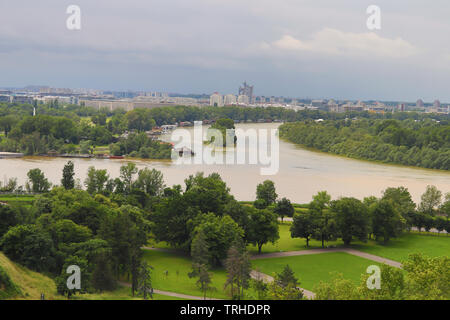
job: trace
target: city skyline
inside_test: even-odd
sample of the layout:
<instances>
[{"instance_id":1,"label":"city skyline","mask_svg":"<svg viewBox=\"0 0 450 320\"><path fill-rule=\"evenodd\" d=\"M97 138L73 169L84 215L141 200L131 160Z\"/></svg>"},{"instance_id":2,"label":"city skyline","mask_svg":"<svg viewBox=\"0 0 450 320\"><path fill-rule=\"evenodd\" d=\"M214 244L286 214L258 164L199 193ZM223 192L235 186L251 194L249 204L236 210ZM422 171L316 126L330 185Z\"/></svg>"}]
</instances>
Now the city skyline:
<instances>
[{"instance_id":1,"label":"city skyline","mask_svg":"<svg viewBox=\"0 0 450 320\"><path fill-rule=\"evenodd\" d=\"M381 30L368 30L366 23L368 16L366 9L372 2L351 0L341 3L324 0L315 2L282 0L275 2L265 1L257 6L251 1L212 1L194 0L188 4L182 1L175 0L169 5L159 0L144 2L133 0L126 3L119 1L99 1L94 3L84 0L76 1L81 10L81 30L66 29L67 8L71 3L63 1L56 5L48 0L37 3L20 1L0 3L1 12L7 12L0 23L0 65L3 75L0 86L22 87L32 83L44 83L54 87L95 88L106 90L145 90L186 93L235 93L237 79L246 79L257 88L258 95L315 98L397 101L416 101L419 97L425 101L450 101L447 85L450 81L450 43L441 40L450 33L449 10L444 1L437 1L436 5L441 4L439 11L433 10L423 1L391 1L381 0L376 3L381 9Z\"/></svg>"}]
</instances>

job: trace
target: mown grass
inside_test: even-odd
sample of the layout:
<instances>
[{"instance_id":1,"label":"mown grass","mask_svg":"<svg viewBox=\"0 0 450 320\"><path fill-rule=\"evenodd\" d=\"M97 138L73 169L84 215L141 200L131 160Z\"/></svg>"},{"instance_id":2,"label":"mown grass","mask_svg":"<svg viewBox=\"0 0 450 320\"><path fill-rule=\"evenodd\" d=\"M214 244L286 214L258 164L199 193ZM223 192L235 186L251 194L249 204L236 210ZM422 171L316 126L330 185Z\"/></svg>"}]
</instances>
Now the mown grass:
<instances>
[{"instance_id":1,"label":"mown grass","mask_svg":"<svg viewBox=\"0 0 450 320\"><path fill-rule=\"evenodd\" d=\"M411 234L406 233L398 238L392 239L386 244L378 243L374 241L370 241L366 243L357 243L351 246L358 250L390 259L401 262L407 259L410 254L416 253L420 253L430 257L449 256L450 252L450 236L444 235L425 235L410 233Z\"/></svg>"},{"instance_id":2,"label":"mown grass","mask_svg":"<svg viewBox=\"0 0 450 320\"><path fill-rule=\"evenodd\" d=\"M261 259L252 261L253 267L264 273L273 276L277 273L280 273L286 265L290 266L299 280L301 287L312 291L316 285L321 281L330 281L335 273L342 273L344 278L359 283L362 274L366 272L367 267L371 265L379 265L372 261L342 252L335 253L327 253L277 258Z\"/></svg>"},{"instance_id":3,"label":"mown grass","mask_svg":"<svg viewBox=\"0 0 450 320\"><path fill-rule=\"evenodd\" d=\"M57 294L56 285L52 279L44 275L32 271L26 268L14 263L7 258L4 254L0 252L0 265L7 273L15 285L20 289L21 293L15 296L9 298L11 299L24 300L22 299L33 300L40 300L42 292L45 296L45 300L54 300L65 299L61 295Z\"/></svg>"},{"instance_id":4,"label":"mown grass","mask_svg":"<svg viewBox=\"0 0 450 320\"><path fill-rule=\"evenodd\" d=\"M153 250L145 250L143 258L153 267L152 276L153 285L155 289L203 297L202 291L197 287L196 283L197 279L187 277L191 270L191 259L187 256L182 255L176 252L165 252ZM212 277L212 285L215 289L207 293L207 297L226 299L230 298L224 287L226 279L226 271L222 268L211 269ZM250 289L247 292L246 299L250 299L256 296L254 290Z\"/></svg>"}]
</instances>

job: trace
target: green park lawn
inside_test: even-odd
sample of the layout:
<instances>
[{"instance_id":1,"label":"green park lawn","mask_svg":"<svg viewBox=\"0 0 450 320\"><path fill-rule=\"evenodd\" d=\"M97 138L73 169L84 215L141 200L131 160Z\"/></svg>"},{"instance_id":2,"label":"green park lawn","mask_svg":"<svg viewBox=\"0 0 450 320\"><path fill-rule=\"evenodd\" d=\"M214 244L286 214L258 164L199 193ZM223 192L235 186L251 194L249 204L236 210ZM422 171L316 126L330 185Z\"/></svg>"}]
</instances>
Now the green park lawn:
<instances>
[{"instance_id":1,"label":"green park lawn","mask_svg":"<svg viewBox=\"0 0 450 320\"><path fill-rule=\"evenodd\" d=\"M155 289L184 294L198 296L203 296L201 290L197 287L195 278L189 278L187 273L191 272L191 259L188 257L176 252L165 252L153 250L145 250L143 258L153 267L152 276L153 285ZM230 298L224 290L224 286L226 279L226 273L224 269L215 269L210 271L212 272L212 285L216 289L207 293L207 297L226 299ZM246 299L256 296L252 289L248 290Z\"/></svg>"},{"instance_id":2,"label":"green park lawn","mask_svg":"<svg viewBox=\"0 0 450 320\"><path fill-rule=\"evenodd\" d=\"M252 261L253 268L272 276L276 273L280 273L286 265L290 266L299 280L301 287L312 291L316 285L323 281L328 281L332 279L334 273L342 273L345 279L353 280L355 283L359 283L362 274L366 272L367 267L371 265L380 265L372 261L342 252L337 252L333 253L327 253L277 258L260 259Z\"/></svg>"},{"instance_id":3,"label":"green park lawn","mask_svg":"<svg viewBox=\"0 0 450 320\"><path fill-rule=\"evenodd\" d=\"M417 253L421 253L427 256L432 257L450 255L450 236L444 235L426 235L410 233L407 233L398 238L392 239L386 245L372 241L365 243L358 243L351 246L355 249L401 262L407 259L410 254Z\"/></svg>"}]
</instances>

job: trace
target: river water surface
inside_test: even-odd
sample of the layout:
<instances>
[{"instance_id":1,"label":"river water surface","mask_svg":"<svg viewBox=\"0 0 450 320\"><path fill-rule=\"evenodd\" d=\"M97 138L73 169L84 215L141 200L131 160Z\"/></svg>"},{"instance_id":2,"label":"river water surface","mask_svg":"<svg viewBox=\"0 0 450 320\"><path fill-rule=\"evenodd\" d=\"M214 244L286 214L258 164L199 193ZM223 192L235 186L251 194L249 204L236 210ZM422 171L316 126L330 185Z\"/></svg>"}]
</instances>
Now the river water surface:
<instances>
[{"instance_id":1,"label":"river water surface","mask_svg":"<svg viewBox=\"0 0 450 320\"><path fill-rule=\"evenodd\" d=\"M420 195L424 192L427 185L434 185L444 193L450 191L450 172L389 165L351 159L303 149L291 143L280 140L279 151L279 170L276 175L268 176L261 176L259 165L178 165L169 160L118 160L96 159L72 159L75 165L76 177L84 182L88 168L93 165L98 169L107 169L111 177L118 177L120 166L129 161L134 161L139 168L155 168L162 171L167 185L180 184L184 186L184 179L200 170L208 174L217 171L226 182L235 198L239 200L255 200L256 185L267 179L272 179L275 183L279 197L286 197L297 203L305 203L310 201L313 195L322 190L326 190L335 198L342 196L350 196L361 198L372 195L379 197L382 191L388 187L404 186L408 188L413 198L416 203L420 201ZM60 158L34 157L27 157L16 159L0 159L0 179L17 177L20 185L26 182L26 173L32 168L40 168L52 183L59 184L61 179L63 168L68 159ZM238 124L237 128L275 129L279 124ZM165 140L170 138L166 135Z\"/></svg>"}]
</instances>

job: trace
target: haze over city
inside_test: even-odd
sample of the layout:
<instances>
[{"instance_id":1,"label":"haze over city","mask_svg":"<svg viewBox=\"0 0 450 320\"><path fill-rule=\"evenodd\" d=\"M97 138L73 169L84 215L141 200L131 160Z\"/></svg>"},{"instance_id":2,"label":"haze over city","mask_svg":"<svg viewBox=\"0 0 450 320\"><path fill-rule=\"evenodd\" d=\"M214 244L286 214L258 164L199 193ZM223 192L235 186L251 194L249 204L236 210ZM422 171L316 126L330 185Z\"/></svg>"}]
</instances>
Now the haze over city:
<instances>
[{"instance_id":1,"label":"haze over city","mask_svg":"<svg viewBox=\"0 0 450 320\"><path fill-rule=\"evenodd\" d=\"M204 1L94 1L31 1L2 1L0 9L4 14L0 23L0 65L2 72L0 87L21 87L31 84L40 84L57 87L156 91L186 93L236 93L236 86L245 79L256 87L256 95L344 99L414 101L420 98L427 102L450 101L447 85L450 79L450 43L444 40L450 32L449 13L444 1L433 1L433 7L441 5L441 10L435 10L424 1L314 1ZM81 30L67 30L66 25L66 8L73 3L81 8ZM381 8L381 30L368 31L366 7L374 3Z\"/></svg>"}]
</instances>

